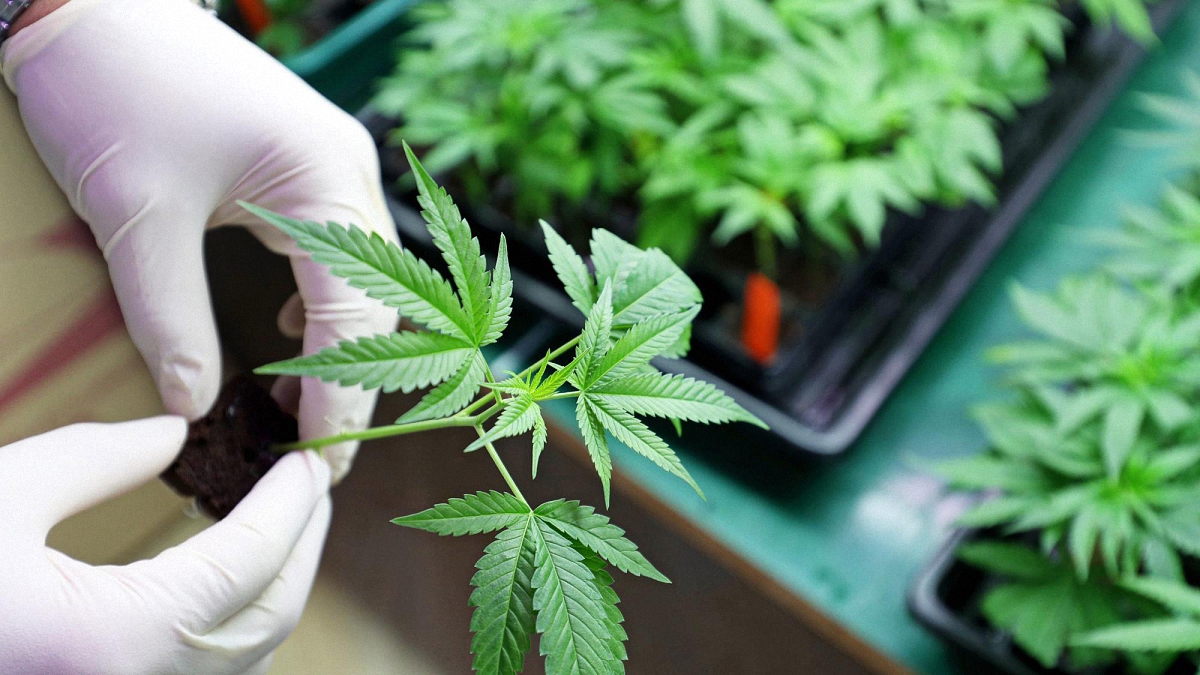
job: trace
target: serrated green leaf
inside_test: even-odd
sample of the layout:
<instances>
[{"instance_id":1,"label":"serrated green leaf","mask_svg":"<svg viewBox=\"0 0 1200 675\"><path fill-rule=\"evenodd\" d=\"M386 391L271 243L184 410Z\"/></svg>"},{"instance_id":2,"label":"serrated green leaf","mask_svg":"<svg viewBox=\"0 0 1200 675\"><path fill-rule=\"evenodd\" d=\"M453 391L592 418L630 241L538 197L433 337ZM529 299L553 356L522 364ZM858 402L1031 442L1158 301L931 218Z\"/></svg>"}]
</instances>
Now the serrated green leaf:
<instances>
[{"instance_id":1,"label":"serrated green leaf","mask_svg":"<svg viewBox=\"0 0 1200 675\"><path fill-rule=\"evenodd\" d=\"M541 381L534 390L533 393L535 400L541 400L554 395L570 380L574 372L580 361L581 360L577 357L566 365L556 369L552 374ZM556 364L549 364L553 367Z\"/></svg>"},{"instance_id":2,"label":"serrated green leaf","mask_svg":"<svg viewBox=\"0 0 1200 675\"><path fill-rule=\"evenodd\" d=\"M624 616L618 608L619 598L612 586L614 581L607 569L605 561L594 552L574 541L574 549L584 558L583 562L594 574L595 582L604 602L603 607L606 618L606 625L609 635L609 642L614 659L610 664L612 675L624 675L624 662L628 657L624 642L629 638L623 626Z\"/></svg>"},{"instance_id":3,"label":"serrated green leaf","mask_svg":"<svg viewBox=\"0 0 1200 675\"><path fill-rule=\"evenodd\" d=\"M582 505L577 501L558 500L544 504L535 509L535 514L548 522L565 535L580 543L625 573L648 577L664 583L671 583L644 556L635 544L626 538L622 529L612 524L606 516L596 513L594 508Z\"/></svg>"},{"instance_id":4,"label":"serrated green leaf","mask_svg":"<svg viewBox=\"0 0 1200 675\"><path fill-rule=\"evenodd\" d=\"M541 637L540 652L545 657L546 675L611 675L610 663L615 660L610 643L612 638L602 596L595 582L595 575L587 566L582 555L573 548L571 542L548 523L536 518L533 530L536 543L533 604L537 613L536 628Z\"/></svg>"},{"instance_id":5,"label":"serrated green leaf","mask_svg":"<svg viewBox=\"0 0 1200 675\"><path fill-rule=\"evenodd\" d=\"M629 260L629 265L645 252L609 231L601 228L593 228L590 243L592 261L595 268L595 276L598 287L602 287L605 281L612 283L615 287L621 279L620 274L622 264ZM627 264L626 270L630 269Z\"/></svg>"},{"instance_id":6,"label":"serrated green leaf","mask_svg":"<svg viewBox=\"0 0 1200 675\"><path fill-rule=\"evenodd\" d=\"M582 257L545 221L541 222L551 262L565 290L575 306L585 315L589 313L596 298L596 287Z\"/></svg>"},{"instance_id":7,"label":"serrated green leaf","mask_svg":"<svg viewBox=\"0 0 1200 675\"><path fill-rule=\"evenodd\" d=\"M680 375L667 375L655 373L644 373L612 380L592 387L588 391L592 397L607 401L632 414L711 424L740 421L750 423L765 429L767 425L744 409L731 398L710 384Z\"/></svg>"},{"instance_id":8,"label":"serrated green leaf","mask_svg":"<svg viewBox=\"0 0 1200 675\"><path fill-rule=\"evenodd\" d=\"M1102 628L1089 632L1073 640L1072 644L1078 646L1095 647L1127 651L1184 652L1200 649L1200 621L1192 619L1152 619Z\"/></svg>"},{"instance_id":9,"label":"serrated green leaf","mask_svg":"<svg viewBox=\"0 0 1200 675\"><path fill-rule=\"evenodd\" d=\"M362 289L371 297L399 310L401 314L435 331L467 341L472 341L473 323L467 316L449 283L427 264L410 251L385 240L376 233L367 234L353 225L348 229L334 223L326 225L292 219L240 201L242 207L292 237L300 247L311 254L314 261L329 267L333 274L346 279L351 286Z\"/></svg>"},{"instance_id":10,"label":"serrated green leaf","mask_svg":"<svg viewBox=\"0 0 1200 675\"><path fill-rule=\"evenodd\" d=\"M585 402L595 419L618 440L639 454L649 459L661 468L685 481L689 485L703 498L703 492L671 448L642 422L630 414L610 403L600 400L595 400L587 394L582 394L579 398Z\"/></svg>"},{"instance_id":11,"label":"serrated green leaf","mask_svg":"<svg viewBox=\"0 0 1200 675\"><path fill-rule=\"evenodd\" d=\"M600 294L589 312L576 352L576 360L578 364L569 379L578 387L582 388L582 383L586 382L589 374L595 364L600 362L610 351L612 326L611 284L606 282Z\"/></svg>"},{"instance_id":12,"label":"serrated green leaf","mask_svg":"<svg viewBox=\"0 0 1200 675\"><path fill-rule=\"evenodd\" d=\"M628 258L621 261L614 283L613 301L615 326L627 326L662 315L682 312L702 302L702 297L698 288L670 257L658 250L651 249L634 258Z\"/></svg>"},{"instance_id":13,"label":"serrated green leaf","mask_svg":"<svg viewBox=\"0 0 1200 675\"><path fill-rule=\"evenodd\" d=\"M488 327L479 346L486 346L494 343L499 340L508 326L512 312L512 298L513 284L511 276L506 239L502 233L500 241L496 262L491 274L489 296Z\"/></svg>"},{"instance_id":14,"label":"serrated green leaf","mask_svg":"<svg viewBox=\"0 0 1200 675\"><path fill-rule=\"evenodd\" d=\"M534 420L532 440L532 477L536 479L540 458L546 446L548 435L547 425L543 416L539 409L539 413Z\"/></svg>"},{"instance_id":15,"label":"serrated green leaf","mask_svg":"<svg viewBox=\"0 0 1200 675\"><path fill-rule=\"evenodd\" d=\"M418 513L394 519L393 524L423 530L445 536L458 536L494 532L513 526L523 519L527 520L530 513L529 507L511 494L489 491L453 499Z\"/></svg>"},{"instance_id":16,"label":"serrated green leaf","mask_svg":"<svg viewBox=\"0 0 1200 675\"><path fill-rule=\"evenodd\" d=\"M577 399L576 406L576 420L586 447L602 484L606 507L610 501L610 484L612 468L609 446L604 428L591 404L586 397L582 396Z\"/></svg>"},{"instance_id":17,"label":"serrated green leaf","mask_svg":"<svg viewBox=\"0 0 1200 675\"><path fill-rule=\"evenodd\" d=\"M604 384L637 372L655 357L675 344L683 332L695 317L699 308L695 307L680 313L651 317L634 325L609 348L604 351L602 358L593 357L584 373L580 389L585 390L597 384Z\"/></svg>"},{"instance_id":18,"label":"serrated green leaf","mask_svg":"<svg viewBox=\"0 0 1200 675\"><path fill-rule=\"evenodd\" d=\"M512 675L522 671L525 658L531 646L530 637L535 629L532 579L535 569L536 543L532 534L533 519L526 516L501 532L485 550L485 554L476 565L478 570L470 582L475 588L468 603L475 608L470 629L475 633L470 650L476 656L472 667L482 675Z\"/></svg>"},{"instance_id":19,"label":"serrated green leaf","mask_svg":"<svg viewBox=\"0 0 1200 675\"><path fill-rule=\"evenodd\" d=\"M487 365L483 356L477 349L473 356L469 358L453 376L425 395L419 403L397 420L398 424L409 423L450 416L463 409L472 402L484 383Z\"/></svg>"},{"instance_id":20,"label":"serrated green leaf","mask_svg":"<svg viewBox=\"0 0 1200 675\"><path fill-rule=\"evenodd\" d=\"M523 434L531 430L541 416L541 409L529 395L522 395L515 399L509 399L493 426L465 449L465 452L472 452L498 440Z\"/></svg>"},{"instance_id":21,"label":"serrated green leaf","mask_svg":"<svg viewBox=\"0 0 1200 675\"><path fill-rule=\"evenodd\" d=\"M315 354L300 357L258 368L255 372L261 374L316 377L328 382L336 381L343 386L361 385L365 389L382 388L387 394L399 390L407 393L439 383L452 376L475 351L471 345L457 338L428 332L401 332L341 342L337 347L326 348Z\"/></svg>"},{"instance_id":22,"label":"serrated green leaf","mask_svg":"<svg viewBox=\"0 0 1200 675\"><path fill-rule=\"evenodd\" d=\"M436 247L441 251L456 286L463 311L471 323L470 339L475 346L481 345L490 325L489 286L485 258L481 255L479 241L472 236L469 226L447 192L437 184L421 164L407 143L402 144L416 180L418 191L418 203L423 209L422 214Z\"/></svg>"}]
</instances>

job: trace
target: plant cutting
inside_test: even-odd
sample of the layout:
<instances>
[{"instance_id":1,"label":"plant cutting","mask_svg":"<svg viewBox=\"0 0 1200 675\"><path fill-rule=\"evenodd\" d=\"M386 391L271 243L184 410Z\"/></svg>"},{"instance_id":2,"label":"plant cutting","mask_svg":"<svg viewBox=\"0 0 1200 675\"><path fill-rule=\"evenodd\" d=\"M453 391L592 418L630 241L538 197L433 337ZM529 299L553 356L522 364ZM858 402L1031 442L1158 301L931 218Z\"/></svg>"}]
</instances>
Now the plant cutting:
<instances>
[{"instance_id":1,"label":"plant cutting","mask_svg":"<svg viewBox=\"0 0 1200 675\"><path fill-rule=\"evenodd\" d=\"M549 673L624 673L625 634L609 567L664 582L668 581L606 517L579 502L562 499L538 505L529 503L493 443L530 432L534 477L549 434L541 406L551 401L573 400L580 431L601 482L606 506L610 498L611 463L608 434L701 492L677 455L640 417L653 417L682 422L763 424L710 384L689 378L662 374L650 364L655 357L678 357L687 351L690 324L702 299L689 278L662 251L638 249L603 231L594 232L591 271L580 255L545 223L542 227L563 287L587 318L581 335L552 350L524 371L497 378L482 349L501 339L511 315L513 282L503 239L491 270L457 207L406 147L416 178L425 220L449 271L449 281L413 253L350 226L297 221L248 204L244 207L289 235L319 263L426 329L366 337L259 369L258 373L314 377L344 385L408 392L433 387L413 408L392 425L275 446L281 452L451 428L474 429L478 437L464 449L489 456L508 491L480 491L393 521L441 535L497 534L478 563L472 592L475 669L483 673L519 673L535 632Z\"/></svg>"}]
</instances>

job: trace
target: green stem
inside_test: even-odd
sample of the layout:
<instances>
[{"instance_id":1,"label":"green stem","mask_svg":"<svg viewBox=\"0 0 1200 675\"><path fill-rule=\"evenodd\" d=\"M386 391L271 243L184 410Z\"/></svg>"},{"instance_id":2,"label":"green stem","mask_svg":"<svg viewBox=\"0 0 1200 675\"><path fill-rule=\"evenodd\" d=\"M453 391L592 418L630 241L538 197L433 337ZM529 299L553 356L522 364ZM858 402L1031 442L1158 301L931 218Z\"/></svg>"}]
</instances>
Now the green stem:
<instances>
[{"instance_id":1,"label":"green stem","mask_svg":"<svg viewBox=\"0 0 1200 675\"><path fill-rule=\"evenodd\" d=\"M456 417L377 427L355 432L348 432L323 438L277 445L273 449L278 455L297 450L317 449L345 442L372 440L446 428L473 427L480 425L499 411L504 406L497 404L480 414L466 417Z\"/></svg>"},{"instance_id":2,"label":"green stem","mask_svg":"<svg viewBox=\"0 0 1200 675\"><path fill-rule=\"evenodd\" d=\"M577 398L581 392L575 391L569 392L561 392L548 397L541 400L560 400L564 399Z\"/></svg>"},{"instance_id":3,"label":"green stem","mask_svg":"<svg viewBox=\"0 0 1200 675\"><path fill-rule=\"evenodd\" d=\"M493 444L489 442L485 444L486 450L512 492L512 493L526 505L531 507L516 484L497 452ZM485 431L481 425L474 427L481 438L485 435Z\"/></svg>"},{"instance_id":4,"label":"green stem","mask_svg":"<svg viewBox=\"0 0 1200 675\"><path fill-rule=\"evenodd\" d=\"M577 336L553 351L546 356L516 375L517 379L524 378L540 366L543 361L551 361L577 345L582 336ZM494 399L490 395L486 395L473 403L462 411L456 414L456 417L470 415Z\"/></svg>"},{"instance_id":5,"label":"green stem","mask_svg":"<svg viewBox=\"0 0 1200 675\"><path fill-rule=\"evenodd\" d=\"M775 236L768 226L761 224L755 230L756 258L759 269L764 275L773 280L777 278L776 245Z\"/></svg>"},{"instance_id":6,"label":"green stem","mask_svg":"<svg viewBox=\"0 0 1200 675\"><path fill-rule=\"evenodd\" d=\"M498 392L493 391L473 403L465 409L453 416L441 419L377 427L355 432L348 432L319 439L276 445L273 450L279 454L299 450L316 449L351 441L372 440L438 429L465 427L477 427L493 416L505 406ZM581 338L576 337L558 348L517 376L525 377L543 362L552 360L575 346ZM480 414L472 414L489 403L495 404ZM489 367L487 375L490 382L493 378ZM520 495L513 484L514 494ZM507 476L507 471L501 467L502 472Z\"/></svg>"}]
</instances>

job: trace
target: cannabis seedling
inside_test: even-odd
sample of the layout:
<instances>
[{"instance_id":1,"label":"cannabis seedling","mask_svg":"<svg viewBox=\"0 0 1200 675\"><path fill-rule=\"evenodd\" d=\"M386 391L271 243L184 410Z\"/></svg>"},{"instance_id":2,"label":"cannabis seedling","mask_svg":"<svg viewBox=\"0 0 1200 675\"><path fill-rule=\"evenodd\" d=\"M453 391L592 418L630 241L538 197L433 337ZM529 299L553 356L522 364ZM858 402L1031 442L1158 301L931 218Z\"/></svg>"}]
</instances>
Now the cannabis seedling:
<instances>
[{"instance_id":1,"label":"cannabis seedling","mask_svg":"<svg viewBox=\"0 0 1200 675\"><path fill-rule=\"evenodd\" d=\"M1072 428L1063 425L1075 404L1070 395L1045 388L1019 402L978 408L977 414L992 444L987 454L946 462L938 468L953 487L970 490L1002 490L1002 494L973 508L960 519L961 524L973 527L1002 527L1007 533L1038 532L1044 551L1058 551L1073 564L1078 578L1087 580L1098 563L1109 577L1115 577L1148 568L1159 574L1179 576L1182 565L1177 551L1200 552L1199 519L1193 500L1200 488L1200 446L1189 443L1170 444L1171 438L1150 432L1142 434L1115 474L1110 473L1101 440L1102 424L1098 421Z\"/></svg>"},{"instance_id":2,"label":"cannabis seedling","mask_svg":"<svg viewBox=\"0 0 1200 675\"><path fill-rule=\"evenodd\" d=\"M551 259L568 294L587 318L583 332L523 371L497 381L481 349L499 340L510 322L513 286L505 243L502 239L491 271L457 207L405 146L419 189L424 218L450 272L451 282L409 251L351 226L298 221L249 205L244 207L289 235L320 264L427 329L372 336L259 369L258 373L312 377L391 392L435 387L394 425L282 446L284 450L321 447L350 440L367 440L451 427L474 428L479 436L465 451L485 450L510 490L473 493L393 522L443 535L498 533L479 562L472 583L474 670L503 675L521 671L533 633L538 632L547 673L623 673L626 637L608 565L627 573L667 581L609 519L576 501L558 500L535 506L527 501L492 443L532 431L533 474L548 437L541 405L550 400L575 399L577 421L608 500L611 465L607 433L700 491L678 457L638 416L703 423L760 422L714 386L690 378L661 374L650 363L655 356L677 357L686 351L690 326L702 299L694 284L663 252L638 250L605 231L596 231L592 244L593 274L577 252L544 224ZM573 358L563 365L554 360L573 351Z\"/></svg>"}]
</instances>

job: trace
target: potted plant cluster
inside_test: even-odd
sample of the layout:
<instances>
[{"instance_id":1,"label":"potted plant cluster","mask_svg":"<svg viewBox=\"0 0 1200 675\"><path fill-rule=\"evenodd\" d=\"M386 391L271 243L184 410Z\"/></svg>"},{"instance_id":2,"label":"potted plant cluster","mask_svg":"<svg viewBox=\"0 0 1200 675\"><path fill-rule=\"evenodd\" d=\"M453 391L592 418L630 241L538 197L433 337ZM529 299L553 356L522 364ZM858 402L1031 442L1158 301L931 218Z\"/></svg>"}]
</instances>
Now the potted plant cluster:
<instances>
[{"instance_id":1,"label":"potted plant cluster","mask_svg":"<svg viewBox=\"0 0 1200 675\"><path fill-rule=\"evenodd\" d=\"M533 216L546 214L567 241L583 249L597 226L635 243L660 247L691 274L710 301L696 323L691 364L720 381L795 447L824 453L841 451L851 442L969 285L1021 213L1100 111L1153 33L1153 21L1139 0L1057 3L1047 0L809 2L786 0L529 0L453 0L417 6L393 75L384 80L372 105L371 125L381 137L406 138L491 242L506 234L516 269L536 280L554 280ZM397 199L412 201L411 181L398 148L383 148L385 174L398 179ZM566 297L532 296L552 314L565 312ZM1161 25L1180 4L1164 1L1153 8Z\"/></svg>"},{"instance_id":2,"label":"potted plant cluster","mask_svg":"<svg viewBox=\"0 0 1200 675\"><path fill-rule=\"evenodd\" d=\"M508 489L466 495L393 522L442 535L496 534L478 563L471 593L474 669L482 674L519 674L536 635L547 674L623 674L627 638L610 568L669 583L609 519L591 507L564 498L539 505L529 503L493 443L529 433L534 479L549 435L541 407L550 401L572 400L580 430L608 505L612 469L610 436L702 493L680 459L643 418L670 420L678 429L684 424L762 423L710 383L658 371L650 361L687 354L689 330L703 300L694 284L662 250L641 250L600 229L592 238L594 269L548 225L543 232L563 287L585 320L581 331L519 373L494 373L483 350L500 340L512 316L514 282L503 238L490 265L457 207L409 151L426 225L448 273L446 277L412 252L353 226L297 221L245 203L244 207L294 238L298 245L352 286L393 308L421 329L365 337L257 370L263 374L302 376L387 392L429 390L412 409L391 425L297 443L295 420L281 413L268 394L237 379L227 386L209 417L193 424L185 450L163 478L214 517L226 516L282 453L357 440L370 440L448 428L474 429L478 436L464 451L488 456Z\"/></svg>"},{"instance_id":3,"label":"potted plant cluster","mask_svg":"<svg viewBox=\"0 0 1200 675\"><path fill-rule=\"evenodd\" d=\"M980 456L944 463L938 468L954 488L982 491L987 497L960 519L964 526L978 529L959 535L915 586L911 605L917 616L945 637L1009 673L1195 673L1200 660L1200 566L1200 304L1200 185L1193 179L1167 190L1158 208L1132 211L1125 228L1111 237L1115 259L1101 271L1065 281L1056 293L1042 294L1014 286L1013 303L1037 338L999 347L990 356L1007 367L1008 400L979 408L976 415L988 438L990 448Z\"/></svg>"}]
</instances>

